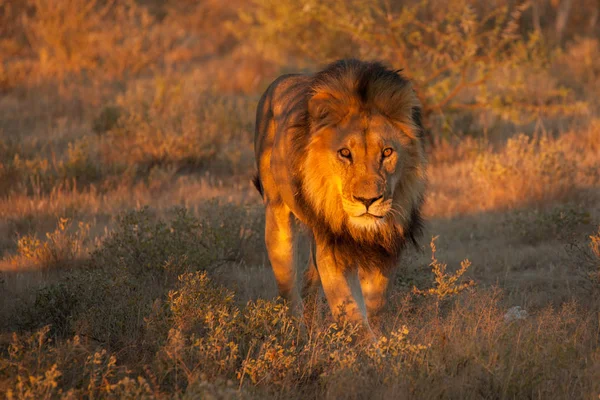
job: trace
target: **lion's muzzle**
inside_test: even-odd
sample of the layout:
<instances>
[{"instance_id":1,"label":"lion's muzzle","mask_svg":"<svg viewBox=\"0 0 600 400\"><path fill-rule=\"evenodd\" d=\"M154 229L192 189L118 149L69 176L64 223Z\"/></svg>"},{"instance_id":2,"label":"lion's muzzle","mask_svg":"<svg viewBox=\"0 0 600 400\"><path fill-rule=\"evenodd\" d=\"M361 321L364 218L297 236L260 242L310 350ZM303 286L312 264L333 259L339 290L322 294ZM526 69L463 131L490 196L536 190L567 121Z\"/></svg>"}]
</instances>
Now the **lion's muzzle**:
<instances>
[{"instance_id":1,"label":"lion's muzzle","mask_svg":"<svg viewBox=\"0 0 600 400\"><path fill-rule=\"evenodd\" d=\"M367 210L368 210L369 206L378 200L382 199L383 198L383 194L379 196L372 198L367 198L355 196L353 196L355 201L357 201L364 204Z\"/></svg>"},{"instance_id":2,"label":"lion's muzzle","mask_svg":"<svg viewBox=\"0 0 600 400\"><path fill-rule=\"evenodd\" d=\"M386 183L384 179L377 175L370 175L356 180L351 187L352 189L351 195L349 196L353 203L355 203L357 209L363 211L356 214L350 214L354 216L359 216L366 213L371 214L376 217L382 217L384 216L377 211L382 211L379 206L384 202Z\"/></svg>"},{"instance_id":3,"label":"lion's muzzle","mask_svg":"<svg viewBox=\"0 0 600 400\"><path fill-rule=\"evenodd\" d=\"M385 180L378 176L370 176L356 181L351 186L352 190L343 201L343 208L349 216L352 223L363 227L368 227L377 225L391 210L391 200L386 198L385 188L386 188Z\"/></svg>"}]
</instances>

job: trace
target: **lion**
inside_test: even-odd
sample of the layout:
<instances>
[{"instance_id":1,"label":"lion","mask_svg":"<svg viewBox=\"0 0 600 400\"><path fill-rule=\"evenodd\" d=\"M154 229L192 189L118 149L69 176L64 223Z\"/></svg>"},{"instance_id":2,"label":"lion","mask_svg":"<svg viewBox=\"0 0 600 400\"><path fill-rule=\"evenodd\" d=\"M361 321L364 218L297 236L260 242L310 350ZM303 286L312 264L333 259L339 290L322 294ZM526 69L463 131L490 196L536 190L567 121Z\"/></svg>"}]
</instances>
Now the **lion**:
<instances>
[{"instance_id":1,"label":"lion","mask_svg":"<svg viewBox=\"0 0 600 400\"><path fill-rule=\"evenodd\" d=\"M266 212L265 239L268 254L281 296L289 302L291 311L302 312L303 296L295 283L298 269L295 253L299 236L306 232L311 240L309 261L305 276L304 295L321 285L332 313L337 319L342 315L361 326L368 335L374 335L368 321L384 307L387 287L405 244L414 243L422 228L421 210L426 184L426 162L422 138L421 107L409 80L379 63L350 59L335 62L313 75L293 74L280 76L269 86L258 103L254 146L258 171L253 182L262 197Z\"/></svg>"}]
</instances>

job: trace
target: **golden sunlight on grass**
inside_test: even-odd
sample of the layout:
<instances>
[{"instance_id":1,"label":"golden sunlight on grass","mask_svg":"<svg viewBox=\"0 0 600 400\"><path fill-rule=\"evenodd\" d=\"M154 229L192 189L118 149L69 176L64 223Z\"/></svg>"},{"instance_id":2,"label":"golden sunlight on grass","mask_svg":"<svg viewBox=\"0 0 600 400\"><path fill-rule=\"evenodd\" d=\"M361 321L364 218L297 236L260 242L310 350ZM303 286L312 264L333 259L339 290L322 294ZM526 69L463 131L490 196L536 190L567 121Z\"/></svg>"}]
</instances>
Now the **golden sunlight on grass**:
<instances>
[{"instance_id":1,"label":"golden sunlight on grass","mask_svg":"<svg viewBox=\"0 0 600 400\"><path fill-rule=\"evenodd\" d=\"M127 398L297 399L450 398L454 399L509 398L597 399L600 393L600 25L595 0L536 2L527 3L413 0L405 1L284 0L186 1L160 0L0 0L0 397L11 399ZM251 181L255 168L253 141L256 105L270 81L283 73L316 71L331 60L350 57L380 60L409 76L423 105L428 182L425 209L426 225L418 249L406 249L390 287L387 306L373 318L374 341L359 341L359 326L332 318L322 295L307 298L304 318L292 317L278 293L264 245L265 208ZM304 266L308 252L298 252Z\"/></svg>"}]
</instances>

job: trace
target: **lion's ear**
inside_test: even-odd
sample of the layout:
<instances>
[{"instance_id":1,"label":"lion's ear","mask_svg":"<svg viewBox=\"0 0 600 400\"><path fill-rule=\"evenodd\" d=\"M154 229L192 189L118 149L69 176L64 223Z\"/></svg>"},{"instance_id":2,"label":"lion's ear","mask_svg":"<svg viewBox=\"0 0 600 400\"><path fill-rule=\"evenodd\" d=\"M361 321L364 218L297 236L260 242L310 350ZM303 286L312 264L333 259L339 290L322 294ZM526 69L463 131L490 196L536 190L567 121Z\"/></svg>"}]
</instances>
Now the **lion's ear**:
<instances>
[{"instance_id":1,"label":"lion's ear","mask_svg":"<svg viewBox=\"0 0 600 400\"><path fill-rule=\"evenodd\" d=\"M344 113L341 109L339 100L330 93L321 92L313 95L308 102L308 112L311 119L313 121L319 126L325 126L338 123L344 117Z\"/></svg>"},{"instance_id":2,"label":"lion's ear","mask_svg":"<svg viewBox=\"0 0 600 400\"><path fill-rule=\"evenodd\" d=\"M316 121L320 121L323 119L327 118L331 111L329 106L334 97L327 93L317 93L310 98L308 104L308 111L311 118Z\"/></svg>"}]
</instances>

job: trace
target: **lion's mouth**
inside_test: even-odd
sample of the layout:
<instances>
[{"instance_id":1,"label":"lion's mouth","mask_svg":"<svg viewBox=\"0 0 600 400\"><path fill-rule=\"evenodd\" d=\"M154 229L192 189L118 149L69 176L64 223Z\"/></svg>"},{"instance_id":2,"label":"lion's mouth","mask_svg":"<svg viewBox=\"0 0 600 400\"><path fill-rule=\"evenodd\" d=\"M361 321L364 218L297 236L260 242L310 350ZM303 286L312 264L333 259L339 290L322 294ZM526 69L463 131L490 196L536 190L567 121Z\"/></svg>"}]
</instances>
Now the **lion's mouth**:
<instances>
[{"instance_id":1,"label":"lion's mouth","mask_svg":"<svg viewBox=\"0 0 600 400\"><path fill-rule=\"evenodd\" d=\"M382 226L385 216L385 215L381 216L367 212L364 213L357 216L351 216L349 219L349 223L354 226L359 228L372 230L373 229L377 229Z\"/></svg>"},{"instance_id":2,"label":"lion's mouth","mask_svg":"<svg viewBox=\"0 0 600 400\"><path fill-rule=\"evenodd\" d=\"M370 218L377 219L382 219L385 217L383 216L377 215L367 212L360 215L358 217Z\"/></svg>"}]
</instances>

